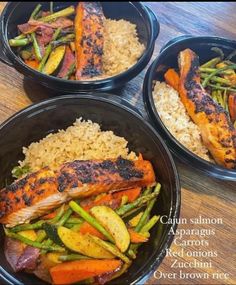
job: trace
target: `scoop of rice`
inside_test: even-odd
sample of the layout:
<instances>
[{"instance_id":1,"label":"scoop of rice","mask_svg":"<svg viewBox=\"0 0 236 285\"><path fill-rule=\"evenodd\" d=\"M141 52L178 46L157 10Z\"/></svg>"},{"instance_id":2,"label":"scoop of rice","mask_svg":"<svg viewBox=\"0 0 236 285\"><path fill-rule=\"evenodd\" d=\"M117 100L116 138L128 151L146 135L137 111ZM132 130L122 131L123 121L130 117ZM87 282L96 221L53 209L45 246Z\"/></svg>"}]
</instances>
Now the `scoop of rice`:
<instances>
[{"instance_id":1,"label":"scoop of rice","mask_svg":"<svg viewBox=\"0 0 236 285\"><path fill-rule=\"evenodd\" d=\"M23 152L25 156L24 160L19 162L20 166L28 165L30 167L30 171L33 172L38 170L45 166L49 166L53 169L57 169L62 164L69 161L78 160L101 159L116 158L119 156L130 159L136 159L136 154L133 152L129 152L127 146L128 142L122 137L117 136L111 131L102 131L99 125L89 120L84 122L81 118L77 119L73 125L64 130L60 130L56 133L50 134L38 142L33 142L27 147L23 147Z\"/></svg>"},{"instance_id":2,"label":"scoop of rice","mask_svg":"<svg viewBox=\"0 0 236 285\"><path fill-rule=\"evenodd\" d=\"M144 51L145 46L139 42L139 39L137 34L136 25L122 19L121 20L117 20L105 19L104 30L105 32L104 37L104 44L103 65L104 73L111 76L123 72L128 69L138 61Z\"/></svg>"},{"instance_id":3,"label":"scoop of rice","mask_svg":"<svg viewBox=\"0 0 236 285\"><path fill-rule=\"evenodd\" d=\"M202 141L200 131L198 126L192 122L183 104L180 99L178 92L164 82L157 81L154 86L153 95L154 103L158 113L162 121L167 128L174 137L189 150L204 159L209 161L211 160L207 149L204 145Z\"/></svg>"}]
</instances>

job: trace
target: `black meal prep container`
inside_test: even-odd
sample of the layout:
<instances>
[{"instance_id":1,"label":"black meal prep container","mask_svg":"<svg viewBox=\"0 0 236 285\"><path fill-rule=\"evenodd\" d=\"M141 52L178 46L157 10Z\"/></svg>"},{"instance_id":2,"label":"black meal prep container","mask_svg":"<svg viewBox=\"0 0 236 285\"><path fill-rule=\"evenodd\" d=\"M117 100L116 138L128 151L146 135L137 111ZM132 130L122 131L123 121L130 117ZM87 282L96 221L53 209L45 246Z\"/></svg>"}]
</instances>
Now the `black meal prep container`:
<instances>
[{"instance_id":1,"label":"black meal prep container","mask_svg":"<svg viewBox=\"0 0 236 285\"><path fill-rule=\"evenodd\" d=\"M165 255L166 248L170 247L173 237L171 228L175 230L177 226L176 219L179 218L180 206L180 184L176 168L170 153L159 135L150 124L145 121L140 114L138 114L128 102L113 94L107 99L107 94L96 93L92 95L70 95L58 97L35 104L21 111L14 115L0 126L0 189L4 186L6 177L11 182L11 169L17 164L18 160L22 159L22 146L28 146L31 142L36 141L44 137L48 134L67 127L73 123L76 118L82 117L85 119L89 119L100 124L103 130L112 130L117 135L124 137L129 142L128 146L130 150L143 154L144 158L151 161L158 179L162 185L161 193L151 214L159 214L168 216L173 222L170 224L161 224L160 222L152 229L150 241L141 247L136 260L132 264L127 273L118 279L107 284L144 284L145 280L150 277L153 272L161 262ZM5 258L3 251L4 235L1 227L0 234L0 241L2 245L0 252L0 269L1 279L0 283L27 284L46 284L38 279L33 275L22 273L14 273Z\"/></svg>"},{"instance_id":2,"label":"black meal prep container","mask_svg":"<svg viewBox=\"0 0 236 285\"><path fill-rule=\"evenodd\" d=\"M36 82L48 88L58 92L59 94L85 92L86 91L97 90L102 91L116 89L122 86L140 73L147 65L153 53L155 42L159 33L159 23L155 15L150 8L139 2L102 2L102 4L105 16L114 19L124 19L136 24L138 33L140 40L145 46L145 50L143 54L136 64L124 72L115 76L106 79L93 81L74 81L66 80L51 76L46 75L30 68L15 54L14 47L13 49L9 46L8 41L10 38L14 38L17 34L17 25L27 22L31 13L37 3L35 2L9 2L6 6L1 15L0 38L1 46L0 55L0 59L7 64L15 68L26 77L32 79ZM55 11L72 5L76 5L79 2L68 2L54 2ZM42 4L42 10L49 10L49 2L37 2Z\"/></svg>"},{"instance_id":3,"label":"black meal prep container","mask_svg":"<svg viewBox=\"0 0 236 285\"><path fill-rule=\"evenodd\" d=\"M187 48L191 49L199 55L200 60L200 64L205 62L216 56L215 52L210 49L213 47L218 47L222 49L226 55L227 55L236 49L236 41L218 37L185 35L173 39L166 44L162 49L159 55L151 65L146 74L143 87L143 98L146 110L150 119L172 152L184 162L205 174L219 179L226 180L236 181L236 170L231 170L212 163L205 160L192 153L174 138L161 120L155 107L152 94L153 87L156 80L165 81L163 76L169 67L178 68L177 60L179 52Z\"/></svg>"}]
</instances>

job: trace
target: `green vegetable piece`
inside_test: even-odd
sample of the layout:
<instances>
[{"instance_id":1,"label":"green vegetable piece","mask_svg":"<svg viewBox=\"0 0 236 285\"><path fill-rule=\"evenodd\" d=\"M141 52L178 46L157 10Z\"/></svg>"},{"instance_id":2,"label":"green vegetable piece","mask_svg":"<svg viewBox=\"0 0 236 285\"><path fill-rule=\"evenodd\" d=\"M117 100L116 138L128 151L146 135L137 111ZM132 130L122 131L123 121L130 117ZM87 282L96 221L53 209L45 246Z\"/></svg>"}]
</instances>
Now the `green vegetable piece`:
<instances>
[{"instance_id":1,"label":"green vegetable piece","mask_svg":"<svg viewBox=\"0 0 236 285\"><path fill-rule=\"evenodd\" d=\"M38 242L42 242L46 237L47 236L45 231L43 230L39 230L37 234L37 238L36 241Z\"/></svg>"},{"instance_id":2,"label":"green vegetable piece","mask_svg":"<svg viewBox=\"0 0 236 285\"><path fill-rule=\"evenodd\" d=\"M52 240L48 238L43 244L45 245L43 246L49 246L53 245L53 241ZM41 254L45 254L49 251L46 249L42 249L41 252Z\"/></svg>"},{"instance_id":3,"label":"green vegetable piece","mask_svg":"<svg viewBox=\"0 0 236 285\"><path fill-rule=\"evenodd\" d=\"M79 254L69 254L67 255L61 255L59 258L60 261L67 261L80 260L87 259L91 259L91 257L89 257Z\"/></svg>"},{"instance_id":4,"label":"green vegetable piece","mask_svg":"<svg viewBox=\"0 0 236 285\"><path fill-rule=\"evenodd\" d=\"M236 64L231 65L227 66L226 66L218 69L207 76L204 80L202 84L203 87L206 87L208 83L211 79L214 76L218 74L222 71L226 70L231 69L235 70L236 68Z\"/></svg>"},{"instance_id":5,"label":"green vegetable piece","mask_svg":"<svg viewBox=\"0 0 236 285\"><path fill-rule=\"evenodd\" d=\"M221 59L222 61L224 58L224 54L223 50L217 47L212 47L211 50L217 53Z\"/></svg>"},{"instance_id":6,"label":"green vegetable piece","mask_svg":"<svg viewBox=\"0 0 236 285\"><path fill-rule=\"evenodd\" d=\"M51 224L45 223L43 226L43 228L45 231L48 237L55 243L61 246L63 246L63 244L59 236L58 235L57 231L57 227Z\"/></svg>"},{"instance_id":7,"label":"green vegetable piece","mask_svg":"<svg viewBox=\"0 0 236 285\"><path fill-rule=\"evenodd\" d=\"M112 242L114 243L114 240L110 234L106 231L104 227L97 222L97 220L88 213L80 206L75 202L73 201L72 200L69 204L69 205L72 209L72 210L78 214L86 221L91 225L94 227Z\"/></svg>"},{"instance_id":8,"label":"green vegetable piece","mask_svg":"<svg viewBox=\"0 0 236 285\"><path fill-rule=\"evenodd\" d=\"M38 21L45 22L50 22L55 20L60 17L66 17L71 15L75 13L75 9L74 6L69 6L71 7L68 7L64 9L47 16L43 17L38 19Z\"/></svg>"},{"instance_id":9,"label":"green vegetable piece","mask_svg":"<svg viewBox=\"0 0 236 285\"><path fill-rule=\"evenodd\" d=\"M63 58L65 53L66 47L65 45L61 45L63 46L59 46L52 51L45 66L43 70L43 73L50 75L56 71L56 70L59 66Z\"/></svg>"},{"instance_id":10,"label":"green vegetable piece","mask_svg":"<svg viewBox=\"0 0 236 285\"><path fill-rule=\"evenodd\" d=\"M215 57L217 58L214 58L205 63L200 66L206 68L210 67L211 68L216 66L216 64L218 64L221 60L221 58L219 57Z\"/></svg>"},{"instance_id":11,"label":"green vegetable piece","mask_svg":"<svg viewBox=\"0 0 236 285\"><path fill-rule=\"evenodd\" d=\"M75 72L75 63L73 63L70 67L65 77L62 78L64 79L69 79L71 75Z\"/></svg>"},{"instance_id":12,"label":"green vegetable piece","mask_svg":"<svg viewBox=\"0 0 236 285\"><path fill-rule=\"evenodd\" d=\"M213 82L219 83L225 85L231 86L232 84L230 81L224 78L216 76L212 76L214 77L211 77L210 81L215 81ZM201 73L201 78L205 79L206 78L208 77L208 74L205 74Z\"/></svg>"},{"instance_id":13,"label":"green vegetable piece","mask_svg":"<svg viewBox=\"0 0 236 285\"><path fill-rule=\"evenodd\" d=\"M16 233L14 233L6 229L5 230L5 235L9 237L20 241L26 244L26 245L30 245L30 246L38 248L43 249L50 251L56 251L61 252L65 251L65 249L59 246L51 246L45 245L39 242L30 240L30 239L23 237L23 236Z\"/></svg>"},{"instance_id":14,"label":"green vegetable piece","mask_svg":"<svg viewBox=\"0 0 236 285\"><path fill-rule=\"evenodd\" d=\"M156 216L156 215L154 216L144 225L140 231L141 233L145 233L150 231L153 226L157 223L160 217L161 216Z\"/></svg>"},{"instance_id":15,"label":"green vegetable piece","mask_svg":"<svg viewBox=\"0 0 236 285\"><path fill-rule=\"evenodd\" d=\"M121 252L118 248L111 244L102 240L99 238L89 234L89 235L94 242L98 245L102 247L106 250L113 254L114 255L118 257L126 263L130 263L131 262L128 257Z\"/></svg>"},{"instance_id":16,"label":"green vegetable piece","mask_svg":"<svg viewBox=\"0 0 236 285\"><path fill-rule=\"evenodd\" d=\"M26 224L18 225L12 228L11 227L11 232L17 233L16 232L28 230L41 229L44 223L45 222L41 220L39 221L35 222L37 223L30 224Z\"/></svg>"},{"instance_id":17,"label":"green vegetable piece","mask_svg":"<svg viewBox=\"0 0 236 285\"><path fill-rule=\"evenodd\" d=\"M19 178L24 175L30 172L30 167L27 165L21 167L19 166L17 166L12 169L12 176L16 178Z\"/></svg>"},{"instance_id":18,"label":"green vegetable piece","mask_svg":"<svg viewBox=\"0 0 236 285\"><path fill-rule=\"evenodd\" d=\"M40 12L42 5L40 4L38 4L33 11L30 17L30 19L36 19L39 12Z\"/></svg>"},{"instance_id":19,"label":"green vegetable piece","mask_svg":"<svg viewBox=\"0 0 236 285\"><path fill-rule=\"evenodd\" d=\"M34 31L31 35L31 38L32 40L35 53L35 55L38 61L41 61L42 59L41 51L40 50L36 37L35 33Z\"/></svg>"},{"instance_id":20,"label":"green vegetable piece","mask_svg":"<svg viewBox=\"0 0 236 285\"><path fill-rule=\"evenodd\" d=\"M30 43L30 40L28 38L25 38L21 39L10 39L9 41L9 45L13 47L18 47L25 46Z\"/></svg>"},{"instance_id":21,"label":"green vegetable piece","mask_svg":"<svg viewBox=\"0 0 236 285\"><path fill-rule=\"evenodd\" d=\"M70 208L68 208L62 217L57 223L56 225L59 226L61 226L65 224L66 223L73 212Z\"/></svg>"},{"instance_id":22,"label":"green vegetable piece","mask_svg":"<svg viewBox=\"0 0 236 285\"><path fill-rule=\"evenodd\" d=\"M140 220L139 221L138 225L135 227L135 231L139 232L144 225L145 225L147 218L150 214L153 208L156 201L157 196L156 198L152 199L148 204L147 207L144 212ZM161 187L161 184L159 183L158 182L155 188L153 193L157 193L157 195L159 195Z\"/></svg>"},{"instance_id":23,"label":"green vegetable piece","mask_svg":"<svg viewBox=\"0 0 236 285\"><path fill-rule=\"evenodd\" d=\"M140 197L131 203L125 205L117 209L116 212L117 214L122 216L126 213L134 209L136 209L136 207L142 206L146 204L147 202L151 200L157 196L158 196L158 193L153 193L143 196Z\"/></svg>"}]
</instances>

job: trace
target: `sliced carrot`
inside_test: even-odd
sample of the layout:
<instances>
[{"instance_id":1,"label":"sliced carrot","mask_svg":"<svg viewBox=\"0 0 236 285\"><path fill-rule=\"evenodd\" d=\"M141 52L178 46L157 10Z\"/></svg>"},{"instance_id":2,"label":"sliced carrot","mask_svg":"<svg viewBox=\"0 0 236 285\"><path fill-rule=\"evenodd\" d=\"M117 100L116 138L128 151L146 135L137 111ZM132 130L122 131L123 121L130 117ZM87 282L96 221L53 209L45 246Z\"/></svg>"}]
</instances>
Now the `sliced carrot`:
<instances>
[{"instance_id":1,"label":"sliced carrot","mask_svg":"<svg viewBox=\"0 0 236 285\"><path fill-rule=\"evenodd\" d=\"M228 104L230 116L233 123L236 121L236 94L232 93L234 94L230 94L228 98Z\"/></svg>"},{"instance_id":2,"label":"sliced carrot","mask_svg":"<svg viewBox=\"0 0 236 285\"><path fill-rule=\"evenodd\" d=\"M172 87L177 91L179 90L179 86L180 78L177 72L172 68L168 69L166 73L164 75L165 80L167 84L168 84Z\"/></svg>"},{"instance_id":3,"label":"sliced carrot","mask_svg":"<svg viewBox=\"0 0 236 285\"><path fill-rule=\"evenodd\" d=\"M117 192L113 193L112 195L114 199L122 199L122 195L123 197L124 195L128 197L128 202L132 202L137 199L140 195L141 191L141 187L138 187L130 189Z\"/></svg>"},{"instance_id":4,"label":"sliced carrot","mask_svg":"<svg viewBox=\"0 0 236 285\"><path fill-rule=\"evenodd\" d=\"M84 222L80 227L80 228L79 232L83 234L87 234L88 233L97 237L101 239L106 240L105 236L101 233L95 228L88 223L86 222Z\"/></svg>"},{"instance_id":5,"label":"sliced carrot","mask_svg":"<svg viewBox=\"0 0 236 285\"><path fill-rule=\"evenodd\" d=\"M116 271L122 266L122 261L114 259L94 260L83 260L67 262L62 263L50 268L50 274L53 280L53 284L60 285L70 284L84 280L89 278Z\"/></svg>"},{"instance_id":6,"label":"sliced carrot","mask_svg":"<svg viewBox=\"0 0 236 285\"><path fill-rule=\"evenodd\" d=\"M52 212L48 214L47 214L42 217L43 220L48 220L54 218L57 214L57 210Z\"/></svg>"},{"instance_id":7,"label":"sliced carrot","mask_svg":"<svg viewBox=\"0 0 236 285\"><path fill-rule=\"evenodd\" d=\"M148 240L148 238L141 234L137 232L132 229L128 228L128 231L130 235L130 239L131 243L140 243L147 242Z\"/></svg>"},{"instance_id":8,"label":"sliced carrot","mask_svg":"<svg viewBox=\"0 0 236 285\"><path fill-rule=\"evenodd\" d=\"M34 69L37 69L39 65L39 62L35 60L25 60L25 64Z\"/></svg>"}]
</instances>

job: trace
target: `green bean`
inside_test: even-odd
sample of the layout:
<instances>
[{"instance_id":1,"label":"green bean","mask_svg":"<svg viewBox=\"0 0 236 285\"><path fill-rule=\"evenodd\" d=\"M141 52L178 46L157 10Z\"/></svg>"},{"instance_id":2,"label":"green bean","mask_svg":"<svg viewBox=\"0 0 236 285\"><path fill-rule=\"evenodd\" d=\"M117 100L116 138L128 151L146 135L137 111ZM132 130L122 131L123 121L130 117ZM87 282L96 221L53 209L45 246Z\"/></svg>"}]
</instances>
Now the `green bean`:
<instances>
[{"instance_id":1,"label":"green bean","mask_svg":"<svg viewBox=\"0 0 236 285\"><path fill-rule=\"evenodd\" d=\"M202 84L203 87L206 87L208 83L211 79L214 76L218 74L222 71L226 70L231 69L235 70L236 68L236 64L234 64L232 65L223 67L218 69L207 76L204 80Z\"/></svg>"},{"instance_id":2,"label":"green bean","mask_svg":"<svg viewBox=\"0 0 236 285\"><path fill-rule=\"evenodd\" d=\"M216 76L212 76L214 77L211 77L210 81L212 81L226 85L231 86L232 84L230 81L224 78ZM210 75L201 73L201 78L205 79L206 78Z\"/></svg>"},{"instance_id":3,"label":"green bean","mask_svg":"<svg viewBox=\"0 0 236 285\"><path fill-rule=\"evenodd\" d=\"M42 71L49 56L52 50L52 43L49 43L45 51L45 53L39 65L38 70L41 71ZM58 28L55 32L53 36L52 41L56 40L59 35L61 31L61 28Z\"/></svg>"},{"instance_id":4,"label":"green bean","mask_svg":"<svg viewBox=\"0 0 236 285\"><path fill-rule=\"evenodd\" d=\"M145 204L149 201L158 196L158 193L151 193L151 194L143 196L140 197L131 203L125 205L117 209L116 212L117 214L122 216L123 215L131 210L135 209L137 207Z\"/></svg>"},{"instance_id":5,"label":"green bean","mask_svg":"<svg viewBox=\"0 0 236 285\"><path fill-rule=\"evenodd\" d=\"M93 240L96 244L102 247L106 250L113 254L114 255L118 257L126 263L130 263L131 262L128 257L121 252L120 251L118 248L111 244L102 240L99 238L92 235L89 235Z\"/></svg>"},{"instance_id":6,"label":"green bean","mask_svg":"<svg viewBox=\"0 0 236 285\"><path fill-rule=\"evenodd\" d=\"M66 255L61 255L58 259L61 261L68 261L79 260L86 259L90 259L92 258L79 254L70 254Z\"/></svg>"},{"instance_id":7,"label":"green bean","mask_svg":"<svg viewBox=\"0 0 236 285\"><path fill-rule=\"evenodd\" d=\"M50 22L55 20L60 17L66 17L71 15L74 14L75 10L74 6L69 6L71 7L68 7L62 10L49 15L38 19L38 21L45 22Z\"/></svg>"},{"instance_id":8,"label":"green bean","mask_svg":"<svg viewBox=\"0 0 236 285\"><path fill-rule=\"evenodd\" d=\"M31 35L31 38L32 40L35 53L35 55L38 61L41 61L42 59L41 51L40 50L36 37L35 33L34 31Z\"/></svg>"},{"instance_id":9,"label":"green bean","mask_svg":"<svg viewBox=\"0 0 236 285\"><path fill-rule=\"evenodd\" d=\"M33 11L30 17L30 19L36 19L37 14L38 14L42 6L41 4L38 4Z\"/></svg>"},{"instance_id":10,"label":"green bean","mask_svg":"<svg viewBox=\"0 0 236 285\"><path fill-rule=\"evenodd\" d=\"M54 251L63 252L65 249L63 247L57 246L46 245L42 243L35 241L33 241L19 234L8 231L10 230L5 230L6 236L20 241L27 245L31 245L30 246L42 249L49 251Z\"/></svg>"},{"instance_id":11,"label":"green bean","mask_svg":"<svg viewBox=\"0 0 236 285\"><path fill-rule=\"evenodd\" d=\"M215 84L212 84L208 83L207 85L215 89L220 90L225 90L229 91L236 92L236 88L234 89L235 88L225 87L219 86Z\"/></svg>"},{"instance_id":12,"label":"green bean","mask_svg":"<svg viewBox=\"0 0 236 285\"><path fill-rule=\"evenodd\" d=\"M99 224L95 218L93 217L80 206L75 202L73 201L72 200L69 204L69 205L72 209L72 210L78 214L86 221L91 225L94 227L105 236L109 239L108 240L114 243L114 240L112 236L107 232L103 226Z\"/></svg>"},{"instance_id":13,"label":"green bean","mask_svg":"<svg viewBox=\"0 0 236 285\"><path fill-rule=\"evenodd\" d=\"M210 67L215 67L215 65L219 63L221 60L221 58L219 57L215 57L217 58L214 58L205 63L200 66L205 68L206 66L207 68Z\"/></svg>"},{"instance_id":14,"label":"green bean","mask_svg":"<svg viewBox=\"0 0 236 285\"><path fill-rule=\"evenodd\" d=\"M25 38L21 39L10 39L9 41L9 45L13 47L16 47L25 46L30 43L30 40L28 38Z\"/></svg>"},{"instance_id":15,"label":"green bean","mask_svg":"<svg viewBox=\"0 0 236 285\"><path fill-rule=\"evenodd\" d=\"M158 197L156 197L150 201L147 206L145 210L136 227L135 226L135 231L139 232L143 226L144 226L146 221L152 210L156 201L156 198ZM153 193L157 193L157 195L159 195L161 187L161 184L159 183L158 182L155 188Z\"/></svg>"},{"instance_id":16,"label":"green bean","mask_svg":"<svg viewBox=\"0 0 236 285\"><path fill-rule=\"evenodd\" d=\"M26 224L18 225L12 228L11 227L11 232L14 232L15 233L20 231L29 230L39 229L42 228L42 227L44 223L43 219L36 222L37 223L30 224Z\"/></svg>"},{"instance_id":17,"label":"green bean","mask_svg":"<svg viewBox=\"0 0 236 285\"><path fill-rule=\"evenodd\" d=\"M215 68L208 68L200 67L199 70L200 68L200 72L207 73L211 73L219 69ZM228 75L232 74L232 71L228 70L226 70L219 73L220 74L224 74Z\"/></svg>"},{"instance_id":18,"label":"green bean","mask_svg":"<svg viewBox=\"0 0 236 285\"><path fill-rule=\"evenodd\" d=\"M144 233L149 232L152 227L157 223L160 217L161 216L157 216L155 215L141 228L140 233Z\"/></svg>"}]
</instances>

